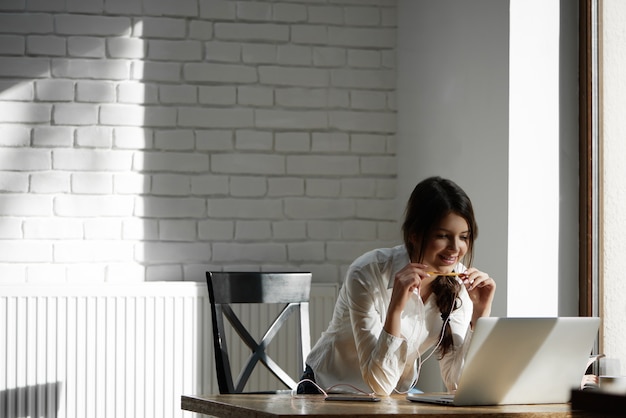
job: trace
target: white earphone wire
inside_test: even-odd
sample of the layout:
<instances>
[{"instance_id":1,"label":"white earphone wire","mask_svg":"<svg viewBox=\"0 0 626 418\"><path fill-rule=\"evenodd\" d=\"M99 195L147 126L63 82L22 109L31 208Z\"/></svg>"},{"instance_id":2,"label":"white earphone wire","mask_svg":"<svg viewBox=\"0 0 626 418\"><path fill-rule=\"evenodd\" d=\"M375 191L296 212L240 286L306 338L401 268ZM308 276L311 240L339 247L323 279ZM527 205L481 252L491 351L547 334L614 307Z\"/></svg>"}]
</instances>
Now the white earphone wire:
<instances>
[{"instance_id":1,"label":"white earphone wire","mask_svg":"<svg viewBox=\"0 0 626 418\"><path fill-rule=\"evenodd\" d=\"M445 328L449 322L450 316L454 310L458 296L456 293L453 299L450 310L444 321L443 325L441 329L440 337L436 345L431 350L429 354L423 360L418 346L418 351L417 367L416 376L407 391L399 391L396 389L394 389L396 393L405 394L409 392L414 389L420 376L421 372L422 365L434 354L439 347L444 338L445 332ZM419 337L421 337L422 330L420 327L420 333L416 341L419 343ZM416 322L413 333L415 332L415 328L417 325L417 320Z\"/></svg>"}]
</instances>

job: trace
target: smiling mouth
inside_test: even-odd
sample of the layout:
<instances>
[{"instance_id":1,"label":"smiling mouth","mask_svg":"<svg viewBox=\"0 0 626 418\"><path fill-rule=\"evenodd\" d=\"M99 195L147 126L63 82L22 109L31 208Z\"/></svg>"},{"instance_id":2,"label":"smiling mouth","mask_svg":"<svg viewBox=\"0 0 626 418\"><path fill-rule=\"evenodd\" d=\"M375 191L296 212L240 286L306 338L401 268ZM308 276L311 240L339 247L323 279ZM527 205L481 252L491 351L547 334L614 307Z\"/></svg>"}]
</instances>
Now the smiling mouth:
<instances>
[{"instance_id":1,"label":"smiling mouth","mask_svg":"<svg viewBox=\"0 0 626 418\"><path fill-rule=\"evenodd\" d=\"M451 263L455 262L457 258L456 256L447 256L449 257L444 256L440 256L440 260L441 258L444 262Z\"/></svg>"}]
</instances>

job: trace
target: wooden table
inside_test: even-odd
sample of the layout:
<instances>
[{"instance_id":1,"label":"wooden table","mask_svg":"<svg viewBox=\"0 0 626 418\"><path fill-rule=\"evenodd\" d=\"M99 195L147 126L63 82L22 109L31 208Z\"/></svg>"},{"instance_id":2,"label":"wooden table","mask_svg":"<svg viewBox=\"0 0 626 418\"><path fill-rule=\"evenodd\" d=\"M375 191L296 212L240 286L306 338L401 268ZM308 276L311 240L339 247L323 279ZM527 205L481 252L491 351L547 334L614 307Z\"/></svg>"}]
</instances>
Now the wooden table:
<instances>
[{"instance_id":1,"label":"wooden table","mask_svg":"<svg viewBox=\"0 0 626 418\"><path fill-rule=\"evenodd\" d=\"M293 397L289 394L265 395L236 394L228 395L181 396L181 406L183 410L224 418L244 417L265 418L282 418L305 417L322 418L356 416L362 418L379 418L388 416L396 418L409 417L413 418L417 415L427 415L432 418L479 417L495 418L502 417L560 418L565 417L585 418L599 416L589 412L571 411L570 404L517 405L460 407L421 404L407 401L404 395L395 395L377 402L328 402L320 395L308 395Z\"/></svg>"}]
</instances>

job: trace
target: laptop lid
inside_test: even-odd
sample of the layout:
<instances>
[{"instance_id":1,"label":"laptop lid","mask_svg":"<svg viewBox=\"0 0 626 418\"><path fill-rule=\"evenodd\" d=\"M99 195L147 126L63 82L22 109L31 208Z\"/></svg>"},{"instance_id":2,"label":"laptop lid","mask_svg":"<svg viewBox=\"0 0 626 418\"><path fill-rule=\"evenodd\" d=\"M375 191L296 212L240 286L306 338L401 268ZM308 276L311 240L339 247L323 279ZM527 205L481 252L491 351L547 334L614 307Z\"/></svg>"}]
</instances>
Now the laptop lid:
<instances>
[{"instance_id":1,"label":"laptop lid","mask_svg":"<svg viewBox=\"0 0 626 418\"><path fill-rule=\"evenodd\" d=\"M465 365L453 401L454 405L534 404L542 403L568 403L573 387L579 389L599 326L599 318L581 317L561 317L559 318L480 318L475 327L465 361Z\"/></svg>"}]
</instances>

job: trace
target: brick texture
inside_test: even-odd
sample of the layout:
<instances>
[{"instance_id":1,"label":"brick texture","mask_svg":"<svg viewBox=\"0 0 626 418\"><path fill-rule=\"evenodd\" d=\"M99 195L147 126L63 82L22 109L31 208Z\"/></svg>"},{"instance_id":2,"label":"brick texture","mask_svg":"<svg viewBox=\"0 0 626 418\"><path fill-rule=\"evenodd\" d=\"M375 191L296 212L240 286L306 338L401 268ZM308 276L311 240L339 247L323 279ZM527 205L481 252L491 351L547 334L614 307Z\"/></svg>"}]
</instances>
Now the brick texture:
<instances>
[{"instance_id":1,"label":"brick texture","mask_svg":"<svg viewBox=\"0 0 626 418\"><path fill-rule=\"evenodd\" d=\"M394 210L396 179L395 149L396 117L395 102L396 0L305 0L239 1L207 0L126 0L88 1L70 0L51 2L23 2L0 13L0 283L106 281L119 283L155 280L204 280L204 268L311 270L316 282L340 282L349 262L365 250L399 243L400 233Z\"/></svg>"}]
</instances>

